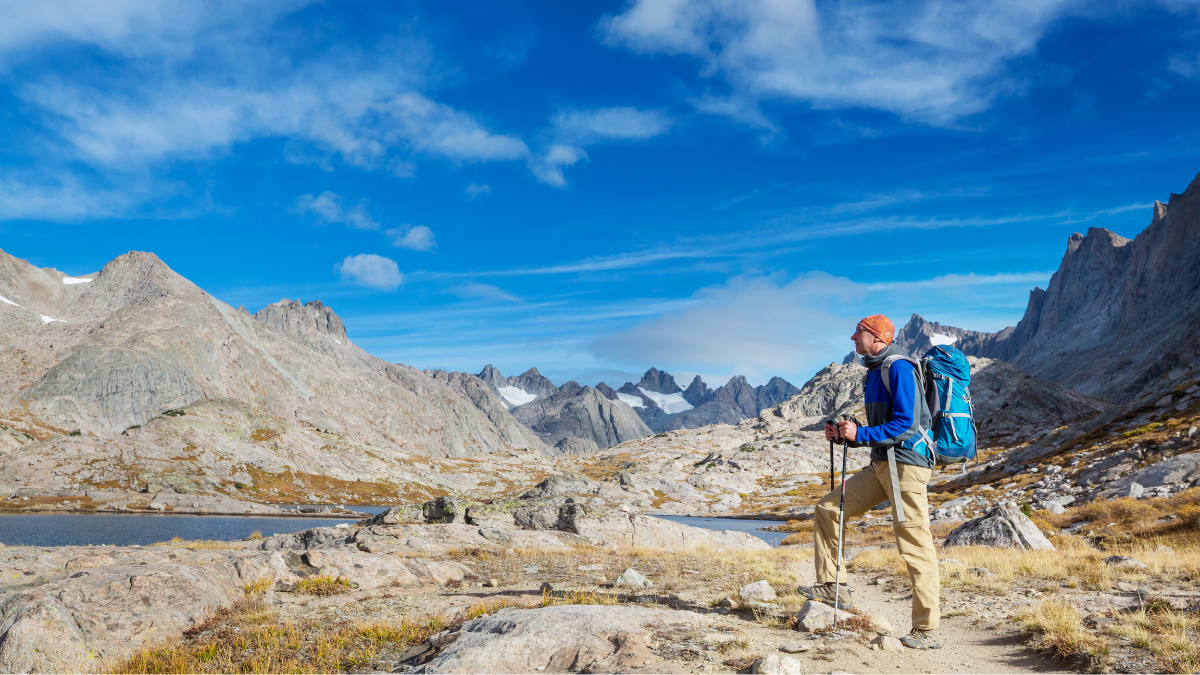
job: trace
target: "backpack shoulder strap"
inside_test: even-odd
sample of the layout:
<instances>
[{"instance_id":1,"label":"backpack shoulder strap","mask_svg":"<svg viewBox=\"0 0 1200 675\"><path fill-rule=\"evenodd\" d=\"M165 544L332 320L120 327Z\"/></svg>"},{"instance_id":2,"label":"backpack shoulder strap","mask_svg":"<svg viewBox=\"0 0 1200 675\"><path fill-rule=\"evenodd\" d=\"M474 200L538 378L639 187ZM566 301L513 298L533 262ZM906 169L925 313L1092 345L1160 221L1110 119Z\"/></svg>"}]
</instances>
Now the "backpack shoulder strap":
<instances>
[{"instance_id":1,"label":"backpack shoulder strap","mask_svg":"<svg viewBox=\"0 0 1200 675\"><path fill-rule=\"evenodd\" d=\"M922 371L922 364L918 361L910 357L896 355L892 355L885 358L880 367L881 375L884 386L890 396L895 396L891 390L890 377L890 368L893 363L898 360L902 360L910 363L914 369L914 375L922 385L919 389L924 390L924 379Z\"/></svg>"}]
</instances>

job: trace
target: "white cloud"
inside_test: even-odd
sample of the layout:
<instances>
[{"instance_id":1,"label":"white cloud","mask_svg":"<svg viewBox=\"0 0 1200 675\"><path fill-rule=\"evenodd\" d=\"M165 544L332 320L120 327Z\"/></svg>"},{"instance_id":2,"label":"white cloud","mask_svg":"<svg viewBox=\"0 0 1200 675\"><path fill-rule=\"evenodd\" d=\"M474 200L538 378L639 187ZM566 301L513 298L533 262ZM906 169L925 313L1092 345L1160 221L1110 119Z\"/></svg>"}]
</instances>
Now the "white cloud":
<instances>
[{"instance_id":1,"label":"white cloud","mask_svg":"<svg viewBox=\"0 0 1200 675\"><path fill-rule=\"evenodd\" d=\"M404 283L404 276L399 270L398 265L394 260L374 254L361 254L347 257L334 268L344 280L362 286L387 291L394 290Z\"/></svg>"},{"instance_id":2,"label":"white cloud","mask_svg":"<svg viewBox=\"0 0 1200 675\"><path fill-rule=\"evenodd\" d=\"M5 3L5 21L0 23L0 70L23 60L27 70L14 91L33 123L57 137L38 158L42 166L60 166L68 172L83 163L115 185L133 175L154 175L175 162L219 157L235 151L239 144L265 138L287 139L286 158L332 169L340 162L402 176L414 175L417 161L433 159L452 163L527 161L534 155L519 137L492 131L477 116L434 100L426 93L436 75L428 44L409 35L370 51L314 49L291 33L279 40L276 24L307 4L309 0L267 0L262 3L125 0L97 3L86 0L48 0L36 3ZM62 56L80 47L103 53L103 68L48 70L32 57L47 54ZM112 216L102 208L94 209L96 216ZM48 207L44 211L49 217L61 210ZM136 199L123 210L138 207Z\"/></svg>"},{"instance_id":3,"label":"white cloud","mask_svg":"<svg viewBox=\"0 0 1200 675\"><path fill-rule=\"evenodd\" d=\"M554 145L543 155L539 157L532 157L528 163L530 169L535 175L539 181L557 187L562 187L566 185L563 168L575 165L579 161L587 158L587 154L582 148L565 145Z\"/></svg>"},{"instance_id":4,"label":"white cloud","mask_svg":"<svg viewBox=\"0 0 1200 675\"><path fill-rule=\"evenodd\" d=\"M630 329L601 336L591 346L596 358L619 364L652 364L672 371L740 373L758 382L778 374L798 385L829 362L839 360L852 348L849 337L856 322L864 316L883 312L901 327L913 312L946 324L979 330L996 330L1015 323L1022 315L1028 290L1037 283L1044 287L1051 272L951 275L908 281L864 283L815 271L792 279L781 277L736 277L723 284L698 291L686 306L648 319Z\"/></svg>"},{"instance_id":5,"label":"white cloud","mask_svg":"<svg viewBox=\"0 0 1200 675\"><path fill-rule=\"evenodd\" d=\"M474 199L481 194L487 194L493 192L488 184L481 184L471 183L465 188L465 192Z\"/></svg>"},{"instance_id":6,"label":"white cloud","mask_svg":"<svg viewBox=\"0 0 1200 675\"><path fill-rule=\"evenodd\" d=\"M519 298L493 285L475 282L466 282L450 288L450 292L461 299L468 300L514 302L520 302Z\"/></svg>"},{"instance_id":7,"label":"white cloud","mask_svg":"<svg viewBox=\"0 0 1200 675\"><path fill-rule=\"evenodd\" d=\"M876 108L932 124L944 124L988 108L999 95L1021 90L1023 83L1005 71L1009 61L1032 52L1052 22L1066 15L1100 11L1075 0L1014 0L1010 2L918 0L882 3L857 0L818 4L812 0L634 0L624 12L601 20L601 32L607 44L624 46L639 52L690 56L699 60L703 76L724 78L732 91L727 104L712 99L707 107L715 112L725 107L741 119L764 121L753 102L764 99L802 100L820 108Z\"/></svg>"},{"instance_id":8,"label":"white cloud","mask_svg":"<svg viewBox=\"0 0 1200 675\"><path fill-rule=\"evenodd\" d=\"M309 213L314 214L320 222L329 223L344 224L356 229L369 230L379 230L380 224L370 216L366 206L368 200L364 199L352 208L347 209L342 206L342 196L326 191L315 197L310 194L300 195L291 210L300 214Z\"/></svg>"},{"instance_id":9,"label":"white cloud","mask_svg":"<svg viewBox=\"0 0 1200 675\"><path fill-rule=\"evenodd\" d=\"M552 134L562 144L580 146L607 140L644 140L663 134L670 128L672 122L662 111L645 111L630 107L612 107L587 110L571 110L558 113L552 120Z\"/></svg>"},{"instance_id":10,"label":"white cloud","mask_svg":"<svg viewBox=\"0 0 1200 675\"><path fill-rule=\"evenodd\" d=\"M388 229L384 232L389 238L392 245L401 248L419 251L431 251L437 246L433 231L428 227L421 225L416 226L406 226L399 228Z\"/></svg>"}]
</instances>

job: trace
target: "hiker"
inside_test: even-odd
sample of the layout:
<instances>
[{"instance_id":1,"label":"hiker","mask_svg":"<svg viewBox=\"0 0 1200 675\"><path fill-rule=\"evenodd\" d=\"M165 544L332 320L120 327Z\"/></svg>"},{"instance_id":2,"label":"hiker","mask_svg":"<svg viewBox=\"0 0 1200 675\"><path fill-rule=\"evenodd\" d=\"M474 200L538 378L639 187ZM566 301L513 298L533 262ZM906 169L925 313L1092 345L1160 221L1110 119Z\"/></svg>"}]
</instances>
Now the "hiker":
<instances>
[{"instance_id":1,"label":"hiker","mask_svg":"<svg viewBox=\"0 0 1200 675\"><path fill-rule=\"evenodd\" d=\"M912 631L900 641L913 649L940 649L935 631L939 625L939 570L930 526L926 490L935 462L929 434L931 418L918 372L902 349L893 344L894 324L882 314L860 320L852 339L868 371L863 383L867 426L859 426L849 419L825 426L826 440L846 443L851 447L871 446L871 464L848 479L844 489L844 512L840 516L846 520L860 516L888 499L892 504L894 532L899 553L907 565L912 589ZM839 490L835 487L817 503L815 511L815 551L816 585L797 589L807 598L834 605L836 591L839 605L849 611L854 606L849 585L835 583L839 539ZM884 370L889 375L887 385L881 380ZM894 486L899 486L900 500L895 499ZM894 474L889 464L889 455L893 458Z\"/></svg>"}]
</instances>

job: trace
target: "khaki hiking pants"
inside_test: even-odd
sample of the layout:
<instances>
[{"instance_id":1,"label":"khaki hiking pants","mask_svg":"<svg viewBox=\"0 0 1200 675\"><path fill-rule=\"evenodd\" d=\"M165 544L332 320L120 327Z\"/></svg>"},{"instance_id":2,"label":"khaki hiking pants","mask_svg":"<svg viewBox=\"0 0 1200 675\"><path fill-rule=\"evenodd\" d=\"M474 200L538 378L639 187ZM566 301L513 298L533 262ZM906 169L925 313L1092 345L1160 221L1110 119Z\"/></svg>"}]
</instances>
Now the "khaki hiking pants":
<instances>
[{"instance_id":1,"label":"khaki hiking pants","mask_svg":"<svg viewBox=\"0 0 1200 675\"><path fill-rule=\"evenodd\" d=\"M893 511L893 528L899 553L907 565L913 592L912 627L927 630L937 629L940 621L939 599L940 595L940 582L937 558L928 518L927 486L932 470L898 462L897 468L905 519L904 523L897 522ZM877 461L847 479L845 495L845 519L849 521L886 500L895 504L887 461ZM835 582L840 493L836 488L821 499L815 509L815 562L817 583ZM843 565L842 580L847 581L847 572Z\"/></svg>"}]
</instances>

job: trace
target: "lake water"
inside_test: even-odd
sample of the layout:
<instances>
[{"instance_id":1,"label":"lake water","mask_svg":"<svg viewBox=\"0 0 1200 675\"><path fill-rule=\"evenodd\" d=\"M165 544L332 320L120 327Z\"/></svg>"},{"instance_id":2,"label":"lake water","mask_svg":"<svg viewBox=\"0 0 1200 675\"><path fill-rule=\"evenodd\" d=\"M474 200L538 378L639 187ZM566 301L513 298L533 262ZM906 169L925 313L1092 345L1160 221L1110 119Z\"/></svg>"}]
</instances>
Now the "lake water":
<instances>
[{"instance_id":1,"label":"lake water","mask_svg":"<svg viewBox=\"0 0 1200 675\"><path fill-rule=\"evenodd\" d=\"M154 514L150 515L55 513L0 513L0 543L11 546L118 545L146 545L179 537L185 540L229 540L246 538L256 531L265 536L294 532L316 527L327 527L342 523L354 523L357 518L312 518ZM681 516L657 516L682 524L714 530L733 530L747 532L777 546L788 533L766 532L757 528L783 524L783 521L773 521ZM390 508L385 506L375 507L352 506L353 510L375 514Z\"/></svg>"},{"instance_id":2,"label":"lake water","mask_svg":"<svg viewBox=\"0 0 1200 675\"><path fill-rule=\"evenodd\" d=\"M690 516L655 516L682 524L706 529L719 530L730 530L746 532L766 541L772 546L779 546L781 541L791 533L781 532L764 531L758 528L783 525L786 521L770 520L760 520L725 518L710 518Z\"/></svg>"},{"instance_id":3,"label":"lake water","mask_svg":"<svg viewBox=\"0 0 1200 675\"><path fill-rule=\"evenodd\" d=\"M144 515L25 513L0 515L0 542L5 545L52 546L77 545L144 545L169 540L177 536L185 540L228 540L246 538L256 531L265 536L294 532L316 527L329 527L342 522L353 523L358 519L188 515Z\"/></svg>"}]
</instances>

